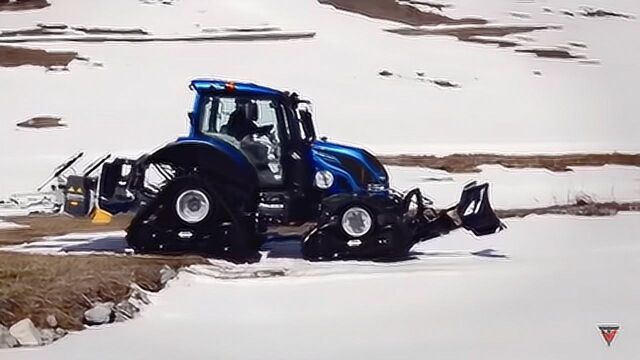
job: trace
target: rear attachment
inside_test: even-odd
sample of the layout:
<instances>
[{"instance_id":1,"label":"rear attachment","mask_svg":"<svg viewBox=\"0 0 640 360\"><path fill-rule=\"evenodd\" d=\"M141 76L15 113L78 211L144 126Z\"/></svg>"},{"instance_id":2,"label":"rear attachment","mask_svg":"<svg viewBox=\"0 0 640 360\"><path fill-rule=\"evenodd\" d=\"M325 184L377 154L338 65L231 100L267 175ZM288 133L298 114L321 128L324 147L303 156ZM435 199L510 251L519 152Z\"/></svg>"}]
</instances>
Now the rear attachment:
<instances>
[{"instance_id":1,"label":"rear attachment","mask_svg":"<svg viewBox=\"0 0 640 360\"><path fill-rule=\"evenodd\" d=\"M313 260L326 260L340 258L392 258L405 256L413 245L447 233L458 228L463 227L477 236L487 235L500 231L505 227L495 214L490 204L488 194L488 184L478 184L474 182L464 187L459 204L448 209L440 210L433 208L431 202L424 198L417 188L403 196L396 194L335 195L325 200L322 205L322 212L317 226L306 235L303 242L303 253L306 258Z\"/></svg>"}]
</instances>

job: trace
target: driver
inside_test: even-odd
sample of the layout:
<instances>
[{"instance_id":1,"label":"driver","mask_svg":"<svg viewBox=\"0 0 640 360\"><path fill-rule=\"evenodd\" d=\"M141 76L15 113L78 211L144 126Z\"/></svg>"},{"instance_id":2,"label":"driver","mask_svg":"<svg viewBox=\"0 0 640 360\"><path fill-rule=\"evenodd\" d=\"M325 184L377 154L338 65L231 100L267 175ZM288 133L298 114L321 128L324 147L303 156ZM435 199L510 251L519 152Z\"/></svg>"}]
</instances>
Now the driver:
<instances>
[{"instance_id":1,"label":"driver","mask_svg":"<svg viewBox=\"0 0 640 360\"><path fill-rule=\"evenodd\" d=\"M255 132L258 128L254 121L250 120L247 115L247 107L251 104L250 100L237 98L236 101L236 109L231 114L227 126L227 133L240 141L246 136Z\"/></svg>"}]
</instances>

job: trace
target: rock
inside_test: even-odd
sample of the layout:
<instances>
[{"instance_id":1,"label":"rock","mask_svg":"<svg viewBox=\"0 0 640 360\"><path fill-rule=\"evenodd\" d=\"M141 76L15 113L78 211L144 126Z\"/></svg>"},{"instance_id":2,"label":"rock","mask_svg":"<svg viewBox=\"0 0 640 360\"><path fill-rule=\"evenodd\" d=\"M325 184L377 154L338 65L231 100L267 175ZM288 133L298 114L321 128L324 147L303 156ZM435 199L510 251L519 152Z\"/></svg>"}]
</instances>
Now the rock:
<instances>
[{"instance_id":1,"label":"rock","mask_svg":"<svg viewBox=\"0 0 640 360\"><path fill-rule=\"evenodd\" d=\"M46 345L58 340L64 336L68 333L67 331L61 328L53 329L48 328L46 329L42 329L40 330L41 334L42 343Z\"/></svg>"},{"instance_id":2,"label":"rock","mask_svg":"<svg viewBox=\"0 0 640 360\"><path fill-rule=\"evenodd\" d=\"M381 76L389 76L393 75L393 73L387 70L383 70L378 73Z\"/></svg>"},{"instance_id":3,"label":"rock","mask_svg":"<svg viewBox=\"0 0 640 360\"><path fill-rule=\"evenodd\" d=\"M130 301L134 304L139 303L137 304L146 305L150 304L150 301L146 293L141 288L134 284L131 286L132 290L130 297Z\"/></svg>"},{"instance_id":4,"label":"rock","mask_svg":"<svg viewBox=\"0 0 640 360\"><path fill-rule=\"evenodd\" d=\"M134 318L137 313L139 312L139 308L127 300L123 300L114 307L115 317L115 322L120 322L125 320Z\"/></svg>"},{"instance_id":5,"label":"rock","mask_svg":"<svg viewBox=\"0 0 640 360\"><path fill-rule=\"evenodd\" d=\"M56 328L58 325L57 319L56 319L55 315L49 315L46 317L46 321L48 325L52 328Z\"/></svg>"},{"instance_id":6,"label":"rock","mask_svg":"<svg viewBox=\"0 0 640 360\"><path fill-rule=\"evenodd\" d=\"M37 346L42 344L41 336L40 332L29 318L24 319L19 321L12 326L9 330L10 334L17 340L20 345L25 346Z\"/></svg>"},{"instance_id":7,"label":"rock","mask_svg":"<svg viewBox=\"0 0 640 360\"><path fill-rule=\"evenodd\" d=\"M8 329L2 325L0 325L0 349L14 347L18 345L18 341L10 334L9 329Z\"/></svg>"},{"instance_id":8,"label":"rock","mask_svg":"<svg viewBox=\"0 0 640 360\"><path fill-rule=\"evenodd\" d=\"M84 322L89 325L98 325L108 323L114 321L114 315L113 310L114 306L113 302L106 302L104 303L97 303L90 309L84 312Z\"/></svg>"},{"instance_id":9,"label":"rock","mask_svg":"<svg viewBox=\"0 0 640 360\"><path fill-rule=\"evenodd\" d=\"M174 270L170 267L166 265L164 265L160 270L160 281L162 285L164 285L169 281L175 277L177 276L177 274L175 270Z\"/></svg>"},{"instance_id":10,"label":"rock","mask_svg":"<svg viewBox=\"0 0 640 360\"><path fill-rule=\"evenodd\" d=\"M49 344L57 340L57 336L55 330L48 328L44 329L41 329L40 331L42 344L45 345Z\"/></svg>"}]
</instances>

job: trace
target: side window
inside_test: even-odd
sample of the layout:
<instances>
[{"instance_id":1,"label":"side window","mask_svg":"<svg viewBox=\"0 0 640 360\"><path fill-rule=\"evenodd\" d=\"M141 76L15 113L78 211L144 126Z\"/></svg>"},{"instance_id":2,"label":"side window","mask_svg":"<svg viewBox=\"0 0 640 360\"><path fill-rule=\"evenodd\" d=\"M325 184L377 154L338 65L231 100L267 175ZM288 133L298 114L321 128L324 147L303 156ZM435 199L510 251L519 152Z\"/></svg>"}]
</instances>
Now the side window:
<instances>
[{"instance_id":1,"label":"side window","mask_svg":"<svg viewBox=\"0 0 640 360\"><path fill-rule=\"evenodd\" d=\"M215 122L212 116L214 113L213 109L214 107L214 98L208 97L205 102L202 110L201 125L201 131L204 133L211 133L216 132L215 126Z\"/></svg>"}]
</instances>

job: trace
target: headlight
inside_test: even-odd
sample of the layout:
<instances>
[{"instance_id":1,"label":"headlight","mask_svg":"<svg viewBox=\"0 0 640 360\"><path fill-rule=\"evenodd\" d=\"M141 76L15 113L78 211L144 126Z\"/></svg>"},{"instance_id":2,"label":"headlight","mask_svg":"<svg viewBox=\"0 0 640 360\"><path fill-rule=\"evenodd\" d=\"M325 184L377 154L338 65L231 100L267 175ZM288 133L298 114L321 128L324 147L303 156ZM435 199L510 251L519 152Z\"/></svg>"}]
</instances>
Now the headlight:
<instances>
[{"instance_id":1,"label":"headlight","mask_svg":"<svg viewBox=\"0 0 640 360\"><path fill-rule=\"evenodd\" d=\"M341 223L343 229L349 236L356 237L360 237L364 235L369 232L372 227L372 218L368 211L361 207L352 207L346 210L342 216Z\"/></svg>"},{"instance_id":2,"label":"headlight","mask_svg":"<svg viewBox=\"0 0 640 360\"><path fill-rule=\"evenodd\" d=\"M334 178L333 174L329 171L325 170L322 170L315 173L314 182L315 186L323 190L330 188L333 184L334 182Z\"/></svg>"}]
</instances>

